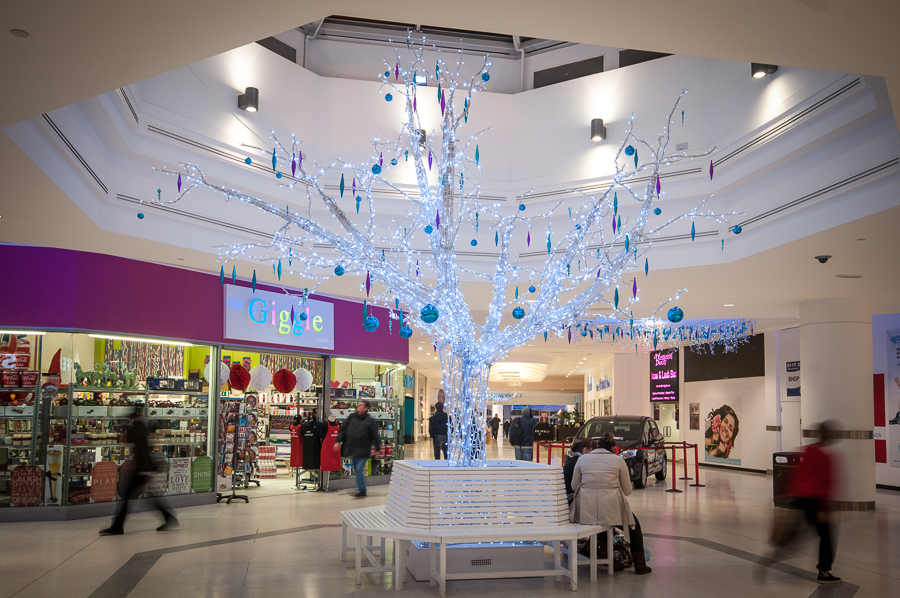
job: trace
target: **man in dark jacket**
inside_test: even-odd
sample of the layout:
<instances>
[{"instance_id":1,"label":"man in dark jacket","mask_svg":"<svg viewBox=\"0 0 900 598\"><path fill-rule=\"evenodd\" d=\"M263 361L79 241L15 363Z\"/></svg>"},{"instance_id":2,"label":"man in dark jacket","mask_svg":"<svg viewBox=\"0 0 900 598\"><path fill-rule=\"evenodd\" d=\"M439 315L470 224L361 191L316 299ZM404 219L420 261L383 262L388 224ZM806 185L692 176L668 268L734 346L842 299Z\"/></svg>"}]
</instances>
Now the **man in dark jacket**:
<instances>
[{"instance_id":1,"label":"man in dark jacket","mask_svg":"<svg viewBox=\"0 0 900 598\"><path fill-rule=\"evenodd\" d=\"M368 459L381 449L381 443L377 423L368 413L370 405L367 400L360 400L354 413L349 416L339 430L334 446L334 451L341 451L343 456L351 458L355 472L358 490L356 497L364 497L368 494L364 478L364 472Z\"/></svg>"},{"instance_id":2,"label":"man in dark jacket","mask_svg":"<svg viewBox=\"0 0 900 598\"><path fill-rule=\"evenodd\" d=\"M505 419L502 425L504 434L504 438L508 439L511 423L509 419Z\"/></svg>"},{"instance_id":3,"label":"man in dark jacket","mask_svg":"<svg viewBox=\"0 0 900 598\"><path fill-rule=\"evenodd\" d=\"M440 460L442 451L445 461L447 457L448 429L449 416L444 410L444 403L438 401L435 405L435 412L429 419L429 435L432 439L435 460Z\"/></svg>"},{"instance_id":4,"label":"man in dark jacket","mask_svg":"<svg viewBox=\"0 0 900 598\"><path fill-rule=\"evenodd\" d=\"M493 418L490 421L490 425L492 434L492 438L496 440L498 436L498 433L501 422L498 416L495 414Z\"/></svg>"},{"instance_id":5,"label":"man in dark jacket","mask_svg":"<svg viewBox=\"0 0 900 598\"><path fill-rule=\"evenodd\" d=\"M533 457L533 451L534 431L537 421L531 414L531 409L527 406L522 409L521 416L513 420L510 431L510 443L513 447L516 460L532 461Z\"/></svg>"},{"instance_id":6,"label":"man in dark jacket","mask_svg":"<svg viewBox=\"0 0 900 598\"><path fill-rule=\"evenodd\" d=\"M130 416L131 420L131 425L126 433L126 442L132 446L132 458L134 466L130 473L129 477L123 480L124 494L118 513L110 527L100 531L100 535L120 535L124 533L124 523L127 515L129 501L139 497L146 483L157 470L150 453L147 421L141 415L139 410L135 410ZM173 514L166 506L159 497L150 497L154 500L156 508L164 515L164 522L162 526L158 527L156 531L167 531L179 527L179 523Z\"/></svg>"}]
</instances>

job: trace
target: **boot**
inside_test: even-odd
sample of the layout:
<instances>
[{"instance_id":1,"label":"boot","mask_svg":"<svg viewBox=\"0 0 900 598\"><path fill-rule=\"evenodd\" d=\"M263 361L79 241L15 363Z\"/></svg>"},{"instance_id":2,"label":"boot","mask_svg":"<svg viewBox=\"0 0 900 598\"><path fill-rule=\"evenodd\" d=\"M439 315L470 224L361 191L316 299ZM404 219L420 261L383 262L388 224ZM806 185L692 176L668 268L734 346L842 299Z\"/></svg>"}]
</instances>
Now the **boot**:
<instances>
[{"instance_id":1,"label":"boot","mask_svg":"<svg viewBox=\"0 0 900 598\"><path fill-rule=\"evenodd\" d=\"M633 551L632 556L634 563L635 573L638 575L643 575L651 573L652 569L646 564L645 554L643 550L639 551Z\"/></svg>"}]
</instances>

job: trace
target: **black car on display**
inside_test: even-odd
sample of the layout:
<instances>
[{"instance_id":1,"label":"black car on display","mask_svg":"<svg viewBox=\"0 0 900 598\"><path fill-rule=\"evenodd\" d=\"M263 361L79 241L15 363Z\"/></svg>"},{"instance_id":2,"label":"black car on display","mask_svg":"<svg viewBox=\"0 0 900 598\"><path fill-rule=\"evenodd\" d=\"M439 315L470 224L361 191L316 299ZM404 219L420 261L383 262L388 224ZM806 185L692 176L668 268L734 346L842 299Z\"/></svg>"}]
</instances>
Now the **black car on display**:
<instances>
[{"instance_id":1,"label":"black car on display","mask_svg":"<svg viewBox=\"0 0 900 598\"><path fill-rule=\"evenodd\" d=\"M648 476L654 474L657 480L666 480L667 458L663 446L664 438L653 419L647 416L607 416L593 418L586 422L573 439L577 440L587 438L600 439L606 432L612 432L617 442L618 454L626 461L634 488L646 488Z\"/></svg>"}]
</instances>

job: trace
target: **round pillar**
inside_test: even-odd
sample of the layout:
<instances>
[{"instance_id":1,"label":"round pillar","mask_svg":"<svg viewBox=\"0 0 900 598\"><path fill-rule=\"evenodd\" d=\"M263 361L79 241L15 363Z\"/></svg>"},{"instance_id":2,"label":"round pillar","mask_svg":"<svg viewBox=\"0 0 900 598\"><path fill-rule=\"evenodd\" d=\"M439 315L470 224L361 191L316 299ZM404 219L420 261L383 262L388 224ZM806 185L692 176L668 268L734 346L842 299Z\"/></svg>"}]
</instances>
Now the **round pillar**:
<instances>
[{"instance_id":1,"label":"round pillar","mask_svg":"<svg viewBox=\"0 0 900 598\"><path fill-rule=\"evenodd\" d=\"M842 510L870 510L875 508L875 462L874 445L872 311L868 301L855 299L821 299L802 302L800 306L801 418L803 444L816 443L818 436L818 423L829 419L834 420L836 441L830 448L836 460L837 485L834 498Z\"/></svg>"}]
</instances>

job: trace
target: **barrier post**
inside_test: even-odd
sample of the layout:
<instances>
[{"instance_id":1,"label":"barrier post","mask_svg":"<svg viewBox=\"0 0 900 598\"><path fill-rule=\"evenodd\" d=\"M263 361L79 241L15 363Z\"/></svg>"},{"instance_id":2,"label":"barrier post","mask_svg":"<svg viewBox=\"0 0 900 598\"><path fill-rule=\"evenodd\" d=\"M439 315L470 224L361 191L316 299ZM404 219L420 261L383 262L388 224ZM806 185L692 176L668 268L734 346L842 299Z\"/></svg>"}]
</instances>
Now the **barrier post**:
<instances>
[{"instance_id":1,"label":"barrier post","mask_svg":"<svg viewBox=\"0 0 900 598\"><path fill-rule=\"evenodd\" d=\"M700 483L699 470L698 444L694 444L695 462L695 474L697 483L690 484L691 487L705 487L705 485Z\"/></svg>"},{"instance_id":2,"label":"barrier post","mask_svg":"<svg viewBox=\"0 0 900 598\"><path fill-rule=\"evenodd\" d=\"M677 477L675 457L676 453L676 446L673 445L672 448L673 453L672 456L672 488L665 491L671 493L680 493L684 491L676 489L676 475Z\"/></svg>"},{"instance_id":3,"label":"barrier post","mask_svg":"<svg viewBox=\"0 0 900 598\"><path fill-rule=\"evenodd\" d=\"M683 470L684 476L678 479L685 480L691 480L694 479L688 476L687 455L687 451L688 445L685 440L682 442L683 456Z\"/></svg>"}]
</instances>

